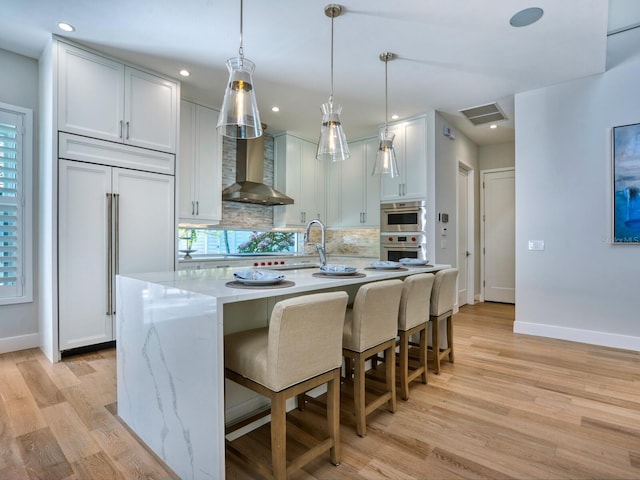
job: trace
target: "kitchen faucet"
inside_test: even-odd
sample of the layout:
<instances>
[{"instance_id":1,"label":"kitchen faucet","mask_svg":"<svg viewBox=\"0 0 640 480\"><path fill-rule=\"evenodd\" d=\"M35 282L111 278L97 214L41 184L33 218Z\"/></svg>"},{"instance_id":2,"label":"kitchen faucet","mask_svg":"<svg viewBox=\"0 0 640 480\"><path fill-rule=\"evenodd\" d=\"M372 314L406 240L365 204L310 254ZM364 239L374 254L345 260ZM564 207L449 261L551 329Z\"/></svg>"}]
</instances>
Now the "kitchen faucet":
<instances>
[{"instance_id":1,"label":"kitchen faucet","mask_svg":"<svg viewBox=\"0 0 640 480\"><path fill-rule=\"evenodd\" d=\"M307 224L304 236L304 242L309 244L309 235L310 229L313 224L317 224L321 229L321 244L315 244L320 259L321 265L325 266L327 262L326 253L326 246L325 239L326 229L324 224L318 219L313 219Z\"/></svg>"}]
</instances>

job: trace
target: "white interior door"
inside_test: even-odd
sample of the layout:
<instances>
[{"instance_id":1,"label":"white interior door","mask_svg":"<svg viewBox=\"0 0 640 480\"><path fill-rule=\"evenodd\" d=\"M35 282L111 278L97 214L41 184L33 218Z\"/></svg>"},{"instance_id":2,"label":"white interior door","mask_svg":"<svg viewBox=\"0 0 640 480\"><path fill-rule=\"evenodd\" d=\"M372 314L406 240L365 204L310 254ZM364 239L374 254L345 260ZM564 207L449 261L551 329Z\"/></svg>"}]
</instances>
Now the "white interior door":
<instances>
[{"instance_id":1,"label":"white interior door","mask_svg":"<svg viewBox=\"0 0 640 480\"><path fill-rule=\"evenodd\" d=\"M483 173L484 259L484 300L508 303L515 303L515 171L511 169Z\"/></svg>"},{"instance_id":2,"label":"white interior door","mask_svg":"<svg viewBox=\"0 0 640 480\"><path fill-rule=\"evenodd\" d=\"M109 212L111 185L111 167L64 160L60 160L59 189L59 245L59 349L65 350L113 340L113 319L109 313L110 303L109 293L110 276L109 236L111 232Z\"/></svg>"},{"instance_id":3,"label":"white interior door","mask_svg":"<svg viewBox=\"0 0 640 480\"><path fill-rule=\"evenodd\" d=\"M468 303L468 284L467 280L468 274L469 253L468 246L468 172L462 168L459 168L458 177L458 195L457 206L458 210L457 217L457 237L458 250L457 254L458 262L458 305L459 307Z\"/></svg>"}]
</instances>

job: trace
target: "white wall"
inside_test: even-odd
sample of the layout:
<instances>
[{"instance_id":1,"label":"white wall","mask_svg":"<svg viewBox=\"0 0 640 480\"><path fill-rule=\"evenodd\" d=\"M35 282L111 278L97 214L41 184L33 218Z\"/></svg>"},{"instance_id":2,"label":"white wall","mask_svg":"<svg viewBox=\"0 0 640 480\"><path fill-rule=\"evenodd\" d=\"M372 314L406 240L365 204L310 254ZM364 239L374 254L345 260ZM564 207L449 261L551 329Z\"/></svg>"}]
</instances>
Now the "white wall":
<instances>
[{"instance_id":1,"label":"white wall","mask_svg":"<svg viewBox=\"0 0 640 480\"><path fill-rule=\"evenodd\" d=\"M501 168L515 167L515 144L511 142L511 143L496 144L490 145L483 145L479 147L478 156L478 161L480 170L485 170Z\"/></svg>"},{"instance_id":2,"label":"white wall","mask_svg":"<svg viewBox=\"0 0 640 480\"><path fill-rule=\"evenodd\" d=\"M33 198L34 214L33 231L30 236L33 240L34 255L33 260L34 268L32 274L34 293L34 301L29 303L0 306L0 353L38 345L38 337L37 307L38 291L37 278L34 277L38 260L37 253L38 172L38 96L38 62L33 59L0 49L0 69L3 73L0 77L0 102L6 103L32 109L34 125L33 138L34 142L33 149Z\"/></svg>"},{"instance_id":3,"label":"white wall","mask_svg":"<svg viewBox=\"0 0 640 480\"><path fill-rule=\"evenodd\" d=\"M638 277L640 270L640 246L611 244L612 189L611 184L611 130L613 126L640 122L640 96L638 92L640 59L619 65L603 74L516 95L516 316L515 331L584 342L640 350L640 315L638 305ZM527 244L530 239L545 240L545 251L528 251Z\"/></svg>"},{"instance_id":4,"label":"white wall","mask_svg":"<svg viewBox=\"0 0 640 480\"><path fill-rule=\"evenodd\" d=\"M435 216L438 212L449 213L449 220L447 227L446 248L441 248L440 239L441 241L440 230L443 224L437 222L437 217L435 217L435 262L445 264L458 265L457 252L457 192L459 163L464 163L474 171L475 209L475 243L474 252L480 252L480 245L479 208L480 204L478 146L470 140L461 132L456 130L444 120L442 116L436 112L434 122L435 166L435 185L430 184L430 188L435 187ZM474 259L475 271L474 294L478 294L480 290L480 257L477 253ZM444 136L443 131L445 126L451 128L455 137L454 141Z\"/></svg>"}]
</instances>

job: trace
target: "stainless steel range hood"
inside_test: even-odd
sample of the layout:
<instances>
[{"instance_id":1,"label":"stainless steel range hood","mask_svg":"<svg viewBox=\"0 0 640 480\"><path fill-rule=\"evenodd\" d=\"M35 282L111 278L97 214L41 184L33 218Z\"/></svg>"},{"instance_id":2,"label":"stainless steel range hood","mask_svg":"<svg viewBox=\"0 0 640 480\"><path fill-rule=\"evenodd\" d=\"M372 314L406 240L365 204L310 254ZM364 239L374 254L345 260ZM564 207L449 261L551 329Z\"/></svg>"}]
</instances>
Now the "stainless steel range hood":
<instances>
[{"instance_id":1,"label":"stainless steel range hood","mask_svg":"<svg viewBox=\"0 0 640 480\"><path fill-rule=\"evenodd\" d=\"M236 182L222 191L222 200L271 206L293 204L294 200L286 195L263 183L264 171L264 136L249 140L238 139L236 145Z\"/></svg>"}]
</instances>

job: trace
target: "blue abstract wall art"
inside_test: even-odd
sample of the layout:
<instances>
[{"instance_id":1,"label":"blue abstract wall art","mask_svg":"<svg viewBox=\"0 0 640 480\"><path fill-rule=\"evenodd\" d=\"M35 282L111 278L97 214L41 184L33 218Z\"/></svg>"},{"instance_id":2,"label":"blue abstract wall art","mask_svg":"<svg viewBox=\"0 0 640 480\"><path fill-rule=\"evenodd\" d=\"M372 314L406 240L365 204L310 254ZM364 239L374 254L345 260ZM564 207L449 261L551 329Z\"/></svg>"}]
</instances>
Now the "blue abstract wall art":
<instances>
[{"instance_id":1,"label":"blue abstract wall art","mask_svg":"<svg viewBox=\"0 0 640 480\"><path fill-rule=\"evenodd\" d=\"M632 124L613 128L613 183L614 189L613 230L613 239L614 243L640 244L640 124Z\"/></svg>"}]
</instances>

